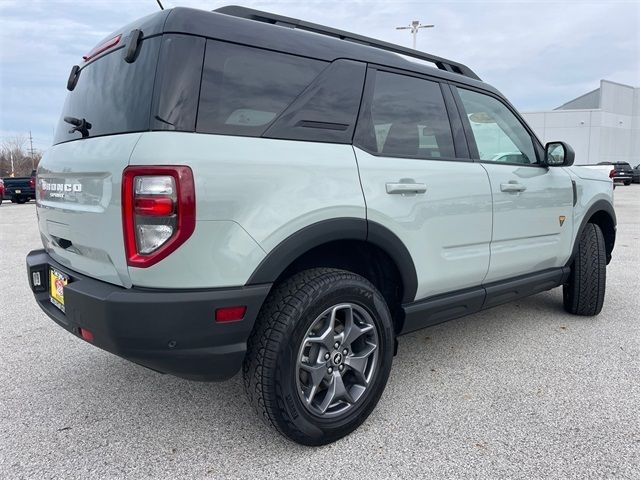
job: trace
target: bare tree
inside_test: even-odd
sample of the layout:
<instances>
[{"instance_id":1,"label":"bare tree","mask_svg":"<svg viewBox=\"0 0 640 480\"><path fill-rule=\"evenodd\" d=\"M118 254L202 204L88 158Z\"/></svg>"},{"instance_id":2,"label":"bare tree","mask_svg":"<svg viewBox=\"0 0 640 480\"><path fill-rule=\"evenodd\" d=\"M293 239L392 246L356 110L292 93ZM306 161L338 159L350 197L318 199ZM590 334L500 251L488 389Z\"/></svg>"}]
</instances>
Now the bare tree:
<instances>
[{"instance_id":1,"label":"bare tree","mask_svg":"<svg viewBox=\"0 0 640 480\"><path fill-rule=\"evenodd\" d=\"M29 176L31 172L38 164L42 155L40 152L34 151L33 157L29 155L26 149L27 139L27 135L17 135L9 137L5 137L0 144L0 177L17 176Z\"/></svg>"}]
</instances>

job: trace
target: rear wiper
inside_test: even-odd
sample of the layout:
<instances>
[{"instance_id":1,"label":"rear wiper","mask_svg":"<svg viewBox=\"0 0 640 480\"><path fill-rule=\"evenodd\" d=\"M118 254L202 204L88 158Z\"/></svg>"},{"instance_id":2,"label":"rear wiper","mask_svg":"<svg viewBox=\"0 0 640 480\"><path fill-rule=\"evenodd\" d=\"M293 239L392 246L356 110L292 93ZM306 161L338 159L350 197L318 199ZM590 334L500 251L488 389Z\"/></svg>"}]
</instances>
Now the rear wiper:
<instances>
[{"instance_id":1,"label":"rear wiper","mask_svg":"<svg viewBox=\"0 0 640 480\"><path fill-rule=\"evenodd\" d=\"M92 127L91 123L87 122L84 118L80 119L73 117L64 116L64 121L75 126L68 133L73 133L77 131L81 133L82 137L85 138L89 136L89 131Z\"/></svg>"}]
</instances>

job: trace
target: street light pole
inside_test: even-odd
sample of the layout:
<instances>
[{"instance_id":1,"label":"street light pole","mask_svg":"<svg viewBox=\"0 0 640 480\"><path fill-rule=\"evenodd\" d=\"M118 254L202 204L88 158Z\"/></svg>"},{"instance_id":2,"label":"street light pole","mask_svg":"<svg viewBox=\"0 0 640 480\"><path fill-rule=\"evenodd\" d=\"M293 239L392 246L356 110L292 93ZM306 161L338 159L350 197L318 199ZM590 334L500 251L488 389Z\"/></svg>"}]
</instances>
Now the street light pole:
<instances>
[{"instance_id":1,"label":"street light pole","mask_svg":"<svg viewBox=\"0 0 640 480\"><path fill-rule=\"evenodd\" d=\"M436 26L432 24L425 25L421 25L419 20L413 20L409 26L404 26L396 27L397 30L410 30L412 35L412 41L413 49L416 50L416 42L418 30L421 28L432 28Z\"/></svg>"}]
</instances>

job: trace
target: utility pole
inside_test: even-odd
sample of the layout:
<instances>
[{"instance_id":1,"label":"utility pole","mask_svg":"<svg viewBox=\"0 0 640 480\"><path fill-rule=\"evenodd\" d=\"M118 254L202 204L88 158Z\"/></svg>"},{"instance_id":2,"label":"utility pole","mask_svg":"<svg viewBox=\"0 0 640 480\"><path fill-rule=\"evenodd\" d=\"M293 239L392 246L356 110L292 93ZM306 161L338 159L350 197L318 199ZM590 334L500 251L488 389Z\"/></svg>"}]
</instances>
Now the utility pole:
<instances>
[{"instance_id":1,"label":"utility pole","mask_svg":"<svg viewBox=\"0 0 640 480\"><path fill-rule=\"evenodd\" d=\"M31 131L29 131L30 150L30 155L32 163L32 170L35 169L34 158L33 141Z\"/></svg>"},{"instance_id":2,"label":"utility pole","mask_svg":"<svg viewBox=\"0 0 640 480\"><path fill-rule=\"evenodd\" d=\"M409 26L400 26L395 28L398 30L410 30L413 38L413 49L416 50L416 41L418 30L422 28L432 28L436 26L432 24L425 25L421 25L419 20L413 20Z\"/></svg>"}]
</instances>

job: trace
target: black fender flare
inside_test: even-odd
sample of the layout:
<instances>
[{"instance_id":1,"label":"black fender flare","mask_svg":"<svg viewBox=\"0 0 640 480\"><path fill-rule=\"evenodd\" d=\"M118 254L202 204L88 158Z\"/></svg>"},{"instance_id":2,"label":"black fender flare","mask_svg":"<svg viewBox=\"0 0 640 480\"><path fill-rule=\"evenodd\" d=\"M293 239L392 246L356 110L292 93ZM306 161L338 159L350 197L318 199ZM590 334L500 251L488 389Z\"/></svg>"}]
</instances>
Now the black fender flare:
<instances>
[{"instance_id":1,"label":"black fender flare","mask_svg":"<svg viewBox=\"0 0 640 480\"><path fill-rule=\"evenodd\" d=\"M288 266L305 253L314 248L333 241L344 240L357 240L369 242L385 251L397 266L404 285L403 303L414 301L417 289L417 275L414 263L410 253L402 241L389 229L375 222L360 218L337 218L322 221L306 226L289 236L268 253L251 275L245 285L251 285L275 282Z\"/></svg>"},{"instance_id":2,"label":"black fender flare","mask_svg":"<svg viewBox=\"0 0 640 480\"><path fill-rule=\"evenodd\" d=\"M615 233L617 222L615 211L613 205L609 202L603 199L600 199L593 203L587 210L583 217L574 240L571 256L565 266L571 266L575 257L577 254L579 244L579 240L586 226L593 215L601 211L605 212L611 219L614 227L613 238L611 249L611 251L607 252L607 263L609 263L615 242Z\"/></svg>"}]
</instances>

